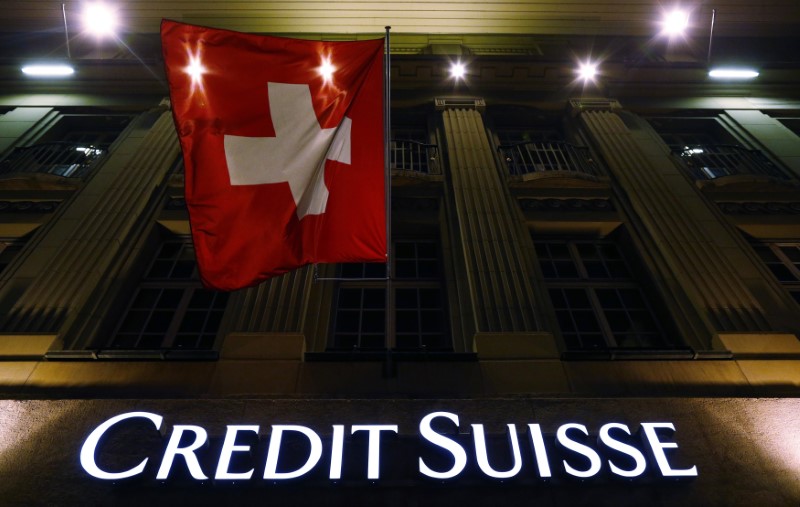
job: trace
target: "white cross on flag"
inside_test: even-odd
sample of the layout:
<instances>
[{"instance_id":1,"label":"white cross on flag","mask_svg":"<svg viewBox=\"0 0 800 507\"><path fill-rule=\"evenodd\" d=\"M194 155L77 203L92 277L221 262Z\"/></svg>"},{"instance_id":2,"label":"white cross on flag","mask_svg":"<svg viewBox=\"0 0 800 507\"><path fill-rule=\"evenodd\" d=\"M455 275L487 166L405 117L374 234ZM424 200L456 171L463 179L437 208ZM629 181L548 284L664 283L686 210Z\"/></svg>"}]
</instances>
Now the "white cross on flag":
<instances>
[{"instance_id":1,"label":"white cross on flag","mask_svg":"<svg viewBox=\"0 0 800 507\"><path fill-rule=\"evenodd\" d=\"M166 21L162 22L161 35L172 108L184 158L186 199L201 278L207 287L229 290L245 287L312 262L386 262L383 124L383 40L348 42L322 42L245 34Z\"/></svg>"}]
</instances>

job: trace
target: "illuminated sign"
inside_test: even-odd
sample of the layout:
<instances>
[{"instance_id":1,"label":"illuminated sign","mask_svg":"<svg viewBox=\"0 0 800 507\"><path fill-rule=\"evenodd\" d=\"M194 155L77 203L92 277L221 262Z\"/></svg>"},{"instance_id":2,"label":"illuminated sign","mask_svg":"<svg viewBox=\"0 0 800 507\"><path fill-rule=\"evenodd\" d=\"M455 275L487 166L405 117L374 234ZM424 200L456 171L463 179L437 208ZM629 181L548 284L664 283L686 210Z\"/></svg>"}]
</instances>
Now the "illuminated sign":
<instances>
[{"instance_id":1,"label":"illuminated sign","mask_svg":"<svg viewBox=\"0 0 800 507\"><path fill-rule=\"evenodd\" d=\"M423 416L414 435L421 453L415 457L417 474L422 477L437 480L455 480L473 470L475 474L491 479L512 480L527 474L539 479L549 480L555 476L585 480L603 476L632 480L646 476L650 478L689 478L698 476L697 466L681 467L675 464L677 445L672 438L676 428L669 422L641 422L635 435L625 423L607 423L599 427L595 438L591 438L589 429L581 423L567 423L555 428L555 434L546 434L539 424L528 424L523 438L515 424L507 424L504 442L498 445L496 437L490 437L482 424L471 424L469 433L458 433L460 422L458 415L448 412L434 412ZM384 443L390 438L401 434L397 425L377 424L334 425L324 435L304 425L271 424L266 453L259 453L257 448L261 427L257 425L227 425L221 445L213 453L213 462L209 463L209 434L205 428L195 425L174 424L159 455L154 479L165 481L172 479L178 469L196 481L249 481L257 477L267 481L277 482L324 474L327 481L342 480L345 454L352 460L366 460L366 474L359 478L374 481L381 479L381 464L398 457L387 454ZM134 421L161 432L164 419L161 415L148 412L129 412L112 417L95 428L84 441L80 454L80 463L86 473L100 480L116 481L144 475L150 459L157 457L143 453L136 463L114 468L101 458L108 441L121 438L111 433ZM346 450L346 443L366 436L366 445ZM284 456L293 452L291 463L287 467Z\"/></svg>"}]
</instances>

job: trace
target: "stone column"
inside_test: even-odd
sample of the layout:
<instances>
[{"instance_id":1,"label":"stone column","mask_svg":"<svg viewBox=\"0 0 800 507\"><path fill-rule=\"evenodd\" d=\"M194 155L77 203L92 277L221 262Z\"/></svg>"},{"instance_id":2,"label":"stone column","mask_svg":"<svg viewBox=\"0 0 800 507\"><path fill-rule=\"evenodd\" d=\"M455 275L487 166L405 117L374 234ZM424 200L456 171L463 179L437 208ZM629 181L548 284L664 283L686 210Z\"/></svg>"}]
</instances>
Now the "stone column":
<instances>
[{"instance_id":1,"label":"stone column","mask_svg":"<svg viewBox=\"0 0 800 507\"><path fill-rule=\"evenodd\" d=\"M643 239L646 257L652 258L660 288L671 306L670 311L678 316L689 344L697 350L730 348L725 345L725 336L779 331L770 309L751 292L745 280L759 270L741 254L741 240L732 229L672 160L666 147L644 121L629 113L623 111L612 101L605 107L575 103L576 111L591 138L607 162L609 169L622 191L621 205L630 213L632 226Z\"/></svg>"}]
</instances>

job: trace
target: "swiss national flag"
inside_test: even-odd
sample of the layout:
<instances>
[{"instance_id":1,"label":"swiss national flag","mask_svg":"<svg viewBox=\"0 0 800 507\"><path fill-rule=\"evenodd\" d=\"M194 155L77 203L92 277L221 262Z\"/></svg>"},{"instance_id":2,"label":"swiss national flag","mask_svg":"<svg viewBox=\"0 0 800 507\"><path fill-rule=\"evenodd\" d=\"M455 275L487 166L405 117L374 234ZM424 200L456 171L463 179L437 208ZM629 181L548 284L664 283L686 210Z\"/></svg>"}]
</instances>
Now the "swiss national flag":
<instances>
[{"instance_id":1,"label":"swiss national flag","mask_svg":"<svg viewBox=\"0 0 800 507\"><path fill-rule=\"evenodd\" d=\"M201 278L205 286L226 291L245 287L310 263L361 262L386 262L383 121L383 40L348 42L323 42L254 35L163 21L161 35L173 113L184 156L186 200Z\"/></svg>"}]
</instances>

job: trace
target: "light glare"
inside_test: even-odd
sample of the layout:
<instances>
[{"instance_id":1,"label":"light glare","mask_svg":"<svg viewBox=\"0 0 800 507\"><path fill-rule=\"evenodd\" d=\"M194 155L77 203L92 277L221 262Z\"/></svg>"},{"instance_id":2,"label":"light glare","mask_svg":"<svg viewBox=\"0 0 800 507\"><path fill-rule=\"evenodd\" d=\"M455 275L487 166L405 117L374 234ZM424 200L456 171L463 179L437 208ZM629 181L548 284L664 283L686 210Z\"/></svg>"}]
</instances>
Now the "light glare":
<instances>
[{"instance_id":1,"label":"light glare","mask_svg":"<svg viewBox=\"0 0 800 507\"><path fill-rule=\"evenodd\" d=\"M597 73L597 64L586 62L588 63L581 63L579 67L578 72L579 78L586 82L589 81L594 81Z\"/></svg>"},{"instance_id":2,"label":"light glare","mask_svg":"<svg viewBox=\"0 0 800 507\"><path fill-rule=\"evenodd\" d=\"M38 77L53 77L68 76L74 74L74 68L68 65L54 65L43 64L39 65L28 65L21 68L22 72L27 75Z\"/></svg>"},{"instance_id":3,"label":"light glare","mask_svg":"<svg viewBox=\"0 0 800 507\"><path fill-rule=\"evenodd\" d=\"M108 6L102 3L90 3L85 8L83 14L84 25L87 31L99 37L108 36L113 36L117 25L117 19L115 11Z\"/></svg>"},{"instance_id":4,"label":"light glare","mask_svg":"<svg viewBox=\"0 0 800 507\"><path fill-rule=\"evenodd\" d=\"M662 23L662 33L670 37L683 34L687 28L689 23L689 13L677 9L665 14Z\"/></svg>"},{"instance_id":5,"label":"light glare","mask_svg":"<svg viewBox=\"0 0 800 507\"><path fill-rule=\"evenodd\" d=\"M463 79L466 73L466 69L465 65L460 62L456 62L451 65L450 72L452 77L456 79Z\"/></svg>"},{"instance_id":6,"label":"light glare","mask_svg":"<svg viewBox=\"0 0 800 507\"><path fill-rule=\"evenodd\" d=\"M322 58L322 64L317 69L319 73L323 78L325 82L331 81L334 73L336 69L332 64L329 58Z\"/></svg>"},{"instance_id":7,"label":"light glare","mask_svg":"<svg viewBox=\"0 0 800 507\"><path fill-rule=\"evenodd\" d=\"M203 74L207 72L206 68L202 64L200 60L199 54L197 55L190 55L190 62L188 66L184 69L187 74L191 77L193 84L199 82L201 79Z\"/></svg>"},{"instance_id":8,"label":"light glare","mask_svg":"<svg viewBox=\"0 0 800 507\"><path fill-rule=\"evenodd\" d=\"M708 76L715 79L752 79L759 76L759 72L755 70L751 69L723 68L709 70Z\"/></svg>"}]
</instances>

